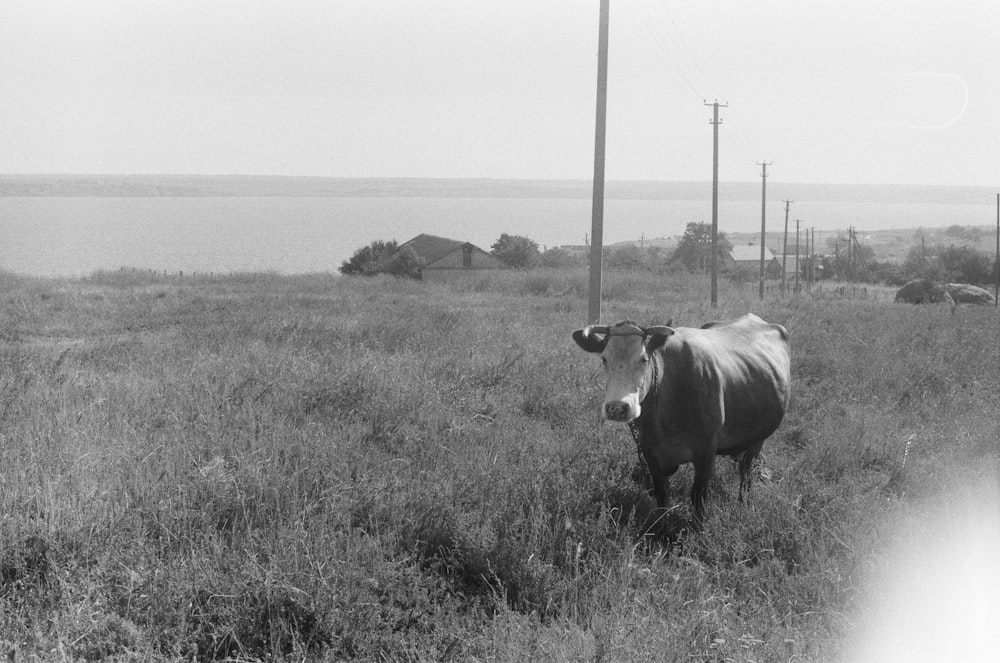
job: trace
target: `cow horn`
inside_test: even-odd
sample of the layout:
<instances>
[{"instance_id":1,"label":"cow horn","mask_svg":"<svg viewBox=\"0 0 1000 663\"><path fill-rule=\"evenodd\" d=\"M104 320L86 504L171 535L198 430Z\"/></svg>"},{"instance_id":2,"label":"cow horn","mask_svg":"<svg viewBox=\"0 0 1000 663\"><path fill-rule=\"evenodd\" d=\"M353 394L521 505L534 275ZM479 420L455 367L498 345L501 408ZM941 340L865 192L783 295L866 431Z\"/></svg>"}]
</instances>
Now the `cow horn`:
<instances>
[{"instance_id":1,"label":"cow horn","mask_svg":"<svg viewBox=\"0 0 1000 663\"><path fill-rule=\"evenodd\" d=\"M608 327L595 325L591 325L573 332L572 336L575 342L584 350L588 352L595 353L603 352L607 340L608 332Z\"/></svg>"}]
</instances>

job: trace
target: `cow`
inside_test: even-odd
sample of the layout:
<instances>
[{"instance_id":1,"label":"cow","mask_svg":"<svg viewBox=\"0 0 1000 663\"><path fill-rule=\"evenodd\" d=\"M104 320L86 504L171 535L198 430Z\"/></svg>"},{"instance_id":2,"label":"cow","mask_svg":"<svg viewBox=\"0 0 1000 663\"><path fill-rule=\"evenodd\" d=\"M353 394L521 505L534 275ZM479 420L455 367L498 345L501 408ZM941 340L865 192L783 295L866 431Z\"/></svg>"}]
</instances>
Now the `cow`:
<instances>
[{"instance_id":1,"label":"cow","mask_svg":"<svg viewBox=\"0 0 1000 663\"><path fill-rule=\"evenodd\" d=\"M985 289L970 284L952 283L945 283L944 287L956 305L959 304L982 305L993 305L995 302L994 296Z\"/></svg>"},{"instance_id":2,"label":"cow","mask_svg":"<svg viewBox=\"0 0 1000 663\"><path fill-rule=\"evenodd\" d=\"M780 325L767 323L756 315L748 314L734 321L706 323L701 329L665 326L640 327L628 319L609 327L593 325L572 332L573 339L585 352L600 353L606 375L606 394L601 410L603 420L631 424L650 475L654 496L659 508L666 507L669 495L669 479L682 463L693 462L695 474L690 496L697 524L703 522L707 486L713 473L716 454L729 456L738 461L740 477L739 501L752 484L751 466L766 439L776 430L784 417L790 397L790 354L787 330Z\"/></svg>"},{"instance_id":3,"label":"cow","mask_svg":"<svg viewBox=\"0 0 1000 663\"><path fill-rule=\"evenodd\" d=\"M945 303L949 305L954 314L955 302L945 287L938 283L927 279L922 278L909 281L898 290L895 296L894 303L926 304Z\"/></svg>"}]
</instances>

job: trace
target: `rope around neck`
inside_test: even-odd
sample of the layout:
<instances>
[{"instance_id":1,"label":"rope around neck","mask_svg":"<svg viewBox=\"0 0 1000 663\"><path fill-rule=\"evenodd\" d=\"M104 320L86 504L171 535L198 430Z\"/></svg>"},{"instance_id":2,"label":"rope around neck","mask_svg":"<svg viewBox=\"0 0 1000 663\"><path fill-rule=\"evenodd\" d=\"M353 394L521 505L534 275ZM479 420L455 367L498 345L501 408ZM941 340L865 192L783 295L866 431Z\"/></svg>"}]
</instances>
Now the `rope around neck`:
<instances>
[{"instance_id":1,"label":"rope around neck","mask_svg":"<svg viewBox=\"0 0 1000 663\"><path fill-rule=\"evenodd\" d=\"M642 414L638 417L627 422L628 426L636 445L637 455L641 465L645 470L646 478L650 485L652 485L652 471L645 457L642 452L641 437L641 421L649 409L644 407ZM655 351L650 357L653 364L652 369L652 375L650 387L642 402L649 400L655 404L659 381L659 360Z\"/></svg>"}]
</instances>

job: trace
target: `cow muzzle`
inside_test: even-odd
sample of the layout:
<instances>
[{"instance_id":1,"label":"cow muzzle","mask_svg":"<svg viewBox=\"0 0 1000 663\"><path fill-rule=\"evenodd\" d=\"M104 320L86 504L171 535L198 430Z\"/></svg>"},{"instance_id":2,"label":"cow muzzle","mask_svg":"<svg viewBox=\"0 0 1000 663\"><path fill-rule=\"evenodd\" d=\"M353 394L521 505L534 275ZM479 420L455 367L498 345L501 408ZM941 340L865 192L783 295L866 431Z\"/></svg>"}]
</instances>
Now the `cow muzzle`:
<instances>
[{"instance_id":1,"label":"cow muzzle","mask_svg":"<svg viewBox=\"0 0 1000 663\"><path fill-rule=\"evenodd\" d=\"M623 400L607 402L604 405L604 416L606 420L617 422L627 422L637 418L640 414L640 407L636 404Z\"/></svg>"}]
</instances>

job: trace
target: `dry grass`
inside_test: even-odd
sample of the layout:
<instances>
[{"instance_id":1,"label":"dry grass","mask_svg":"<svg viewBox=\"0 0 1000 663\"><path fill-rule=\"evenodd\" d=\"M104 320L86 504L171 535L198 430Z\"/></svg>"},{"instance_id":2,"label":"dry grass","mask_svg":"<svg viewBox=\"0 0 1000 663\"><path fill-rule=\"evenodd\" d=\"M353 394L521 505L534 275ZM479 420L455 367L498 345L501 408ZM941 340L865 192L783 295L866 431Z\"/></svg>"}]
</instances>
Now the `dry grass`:
<instances>
[{"instance_id":1,"label":"dry grass","mask_svg":"<svg viewBox=\"0 0 1000 663\"><path fill-rule=\"evenodd\" d=\"M70 282L0 276L0 646L18 660L253 660L559 660L794 661L837 659L871 601L871 573L882 566L898 523L953 502L956 486L998 478L999 353L996 310L920 308L832 296L756 302L753 290L724 292L717 312L701 302L704 282L633 274L607 274L605 318L694 325L752 310L789 328L793 341L793 405L784 425L765 447L766 474L744 506L735 501L735 468L720 461L703 532L673 532L673 543L643 539L637 525L652 510L652 500L632 479L636 455L626 431L596 421L602 386L599 367L568 338L587 315L583 273L538 271L487 277L454 287L392 280L253 275L177 280L108 273ZM691 473L682 469L674 483L682 495Z\"/></svg>"}]
</instances>

